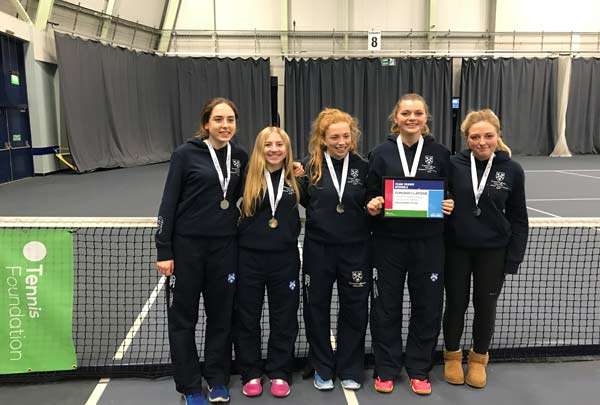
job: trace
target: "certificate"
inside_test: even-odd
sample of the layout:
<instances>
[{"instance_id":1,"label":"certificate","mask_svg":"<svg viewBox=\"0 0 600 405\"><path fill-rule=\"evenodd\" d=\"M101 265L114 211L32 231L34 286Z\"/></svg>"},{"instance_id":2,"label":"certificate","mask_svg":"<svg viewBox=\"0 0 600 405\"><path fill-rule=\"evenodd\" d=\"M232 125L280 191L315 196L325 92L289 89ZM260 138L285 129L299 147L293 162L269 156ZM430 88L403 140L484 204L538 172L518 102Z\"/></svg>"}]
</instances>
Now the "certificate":
<instances>
[{"instance_id":1,"label":"certificate","mask_svg":"<svg viewBox=\"0 0 600 405\"><path fill-rule=\"evenodd\" d=\"M383 181L384 195L384 203L383 216L389 218L408 218L443 219L442 207L445 191L445 180L441 178L429 179L423 179L407 177L385 177Z\"/></svg>"}]
</instances>

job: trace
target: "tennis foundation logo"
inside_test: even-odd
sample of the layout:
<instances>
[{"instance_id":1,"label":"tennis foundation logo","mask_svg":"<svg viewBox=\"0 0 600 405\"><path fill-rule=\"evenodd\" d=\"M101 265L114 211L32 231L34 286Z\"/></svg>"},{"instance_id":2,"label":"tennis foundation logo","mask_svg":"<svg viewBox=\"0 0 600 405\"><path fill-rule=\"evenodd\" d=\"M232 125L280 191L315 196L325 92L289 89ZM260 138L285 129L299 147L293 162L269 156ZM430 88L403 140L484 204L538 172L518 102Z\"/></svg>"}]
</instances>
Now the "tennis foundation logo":
<instances>
[{"instance_id":1,"label":"tennis foundation logo","mask_svg":"<svg viewBox=\"0 0 600 405\"><path fill-rule=\"evenodd\" d=\"M38 299L38 285L41 277L43 277L43 263L41 263L47 254L46 246L42 243L38 241L33 241L25 244L22 250L23 257L34 265L24 268L21 266L10 266L6 267L7 273L6 283L8 290L9 334L9 360L14 361L21 360L22 356L23 341L26 337L23 322L23 317L28 317L32 319L40 318L42 312L42 308L39 304ZM25 302L21 302L24 296Z\"/></svg>"},{"instance_id":2,"label":"tennis foundation logo","mask_svg":"<svg viewBox=\"0 0 600 405\"><path fill-rule=\"evenodd\" d=\"M0 230L0 320L0 344L2 351L0 366L0 373L16 373L34 371L62 370L72 368L76 362L72 339L73 265L73 244L71 232L62 230ZM57 357L67 355L66 361Z\"/></svg>"}]
</instances>

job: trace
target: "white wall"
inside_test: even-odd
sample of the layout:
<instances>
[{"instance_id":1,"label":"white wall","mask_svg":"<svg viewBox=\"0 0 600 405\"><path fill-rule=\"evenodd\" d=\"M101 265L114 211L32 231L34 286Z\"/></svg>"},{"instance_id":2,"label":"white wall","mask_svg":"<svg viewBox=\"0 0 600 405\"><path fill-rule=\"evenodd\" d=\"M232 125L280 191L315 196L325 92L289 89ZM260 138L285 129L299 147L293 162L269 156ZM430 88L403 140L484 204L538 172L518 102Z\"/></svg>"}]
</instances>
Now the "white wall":
<instances>
[{"instance_id":1,"label":"white wall","mask_svg":"<svg viewBox=\"0 0 600 405\"><path fill-rule=\"evenodd\" d=\"M166 4L169 0L116 0L112 15L117 15L122 18L132 21L137 21L141 24L157 28L160 28L161 23Z\"/></svg>"},{"instance_id":2,"label":"white wall","mask_svg":"<svg viewBox=\"0 0 600 405\"><path fill-rule=\"evenodd\" d=\"M12 31L12 35L26 41L30 41L32 36L32 26L25 22L20 20L13 16L0 11L0 29L4 32L8 31Z\"/></svg>"},{"instance_id":3,"label":"white wall","mask_svg":"<svg viewBox=\"0 0 600 405\"><path fill-rule=\"evenodd\" d=\"M217 30L280 30L281 2L287 1L289 5L289 26L292 30L292 21L296 21L296 30L381 30L386 31L427 30L427 0L215 0L217 5ZM496 0L496 31L600 31L600 0L571 0L566 3L561 0ZM431 14L435 31L486 31L488 22L488 0L431 0L434 7ZM159 26L167 0L115 0L113 14L151 26ZM176 29L213 30L213 0L182 0ZM107 0L66 0L74 4L80 3L84 7L103 12ZM346 29L346 17L343 11L346 3L348 24Z\"/></svg>"},{"instance_id":4,"label":"white wall","mask_svg":"<svg viewBox=\"0 0 600 405\"><path fill-rule=\"evenodd\" d=\"M427 13L426 8L427 0L414 0L410 1L388 0L349 0L351 21L350 30L369 31L373 29L377 31L411 31L409 30L419 31L426 30Z\"/></svg>"},{"instance_id":5,"label":"white wall","mask_svg":"<svg viewBox=\"0 0 600 405\"><path fill-rule=\"evenodd\" d=\"M485 0L436 0L437 6L432 12L432 18L431 25L436 25L430 30L439 31L485 31L488 27L488 6L489 2Z\"/></svg>"},{"instance_id":6,"label":"white wall","mask_svg":"<svg viewBox=\"0 0 600 405\"><path fill-rule=\"evenodd\" d=\"M16 15L15 8L11 2L7 1L0 1L0 12L8 14L14 16Z\"/></svg>"},{"instance_id":7,"label":"white wall","mask_svg":"<svg viewBox=\"0 0 600 405\"><path fill-rule=\"evenodd\" d=\"M498 0L496 14L496 31L544 31L567 32L571 31L580 32L589 32L600 31L600 3L596 0L571 0L567 1L557 0Z\"/></svg>"},{"instance_id":8,"label":"white wall","mask_svg":"<svg viewBox=\"0 0 600 405\"><path fill-rule=\"evenodd\" d=\"M420 31L427 30L426 26L428 17L427 6L428 0L288 0L289 27L292 31L294 22L297 31L341 31L345 30L368 31L372 29L384 31ZM216 0L217 8L217 30L280 30L281 6L282 0ZM480 0L438 0L436 9L432 13L436 26L435 30L474 31L483 31L487 28L488 2ZM213 29L213 0L182 0L176 29L202 30Z\"/></svg>"},{"instance_id":9,"label":"white wall","mask_svg":"<svg viewBox=\"0 0 600 405\"><path fill-rule=\"evenodd\" d=\"M83 7L97 11L102 12L103 12L104 9L107 2L107 0L65 0L66 2L71 3L76 5L79 4Z\"/></svg>"},{"instance_id":10,"label":"white wall","mask_svg":"<svg viewBox=\"0 0 600 405\"><path fill-rule=\"evenodd\" d=\"M250 1L232 0L216 0L216 30L281 30L281 0L254 0ZM178 17L175 28L179 30L213 30L213 0L181 0Z\"/></svg>"},{"instance_id":11,"label":"white wall","mask_svg":"<svg viewBox=\"0 0 600 405\"><path fill-rule=\"evenodd\" d=\"M213 30L213 0L181 0L179 11L175 25L175 30Z\"/></svg>"},{"instance_id":12,"label":"white wall","mask_svg":"<svg viewBox=\"0 0 600 405\"><path fill-rule=\"evenodd\" d=\"M57 74L57 69L55 64L46 63L35 60L32 45L28 44L25 48L25 59L27 78L28 83L27 90L32 146L38 148L55 146L59 144L59 137L57 129L57 105L55 101L55 77ZM55 171L59 168L57 160L53 154L34 156L34 172L37 174L43 174Z\"/></svg>"},{"instance_id":13,"label":"white wall","mask_svg":"<svg viewBox=\"0 0 600 405\"><path fill-rule=\"evenodd\" d=\"M279 30L281 26L281 0L255 0L251 1L229 0L216 0L217 12L217 30Z\"/></svg>"},{"instance_id":14,"label":"white wall","mask_svg":"<svg viewBox=\"0 0 600 405\"><path fill-rule=\"evenodd\" d=\"M120 17L134 22L139 21L140 24L159 28L161 21L166 1L169 0L115 0L111 15ZM68 2L76 5L79 4L83 7L97 11L104 12L108 0L65 0Z\"/></svg>"},{"instance_id":15,"label":"white wall","mask_svg":"<svg viewBox=\"0 0 600 405\"><path fill-rule=\"evenodd\" d=\"M295 27L296 31L319 31L346 30L346 25L342 9L344 0L289 0L289 29L293 31L295 21Z\"/></svg>"}]
</instances>

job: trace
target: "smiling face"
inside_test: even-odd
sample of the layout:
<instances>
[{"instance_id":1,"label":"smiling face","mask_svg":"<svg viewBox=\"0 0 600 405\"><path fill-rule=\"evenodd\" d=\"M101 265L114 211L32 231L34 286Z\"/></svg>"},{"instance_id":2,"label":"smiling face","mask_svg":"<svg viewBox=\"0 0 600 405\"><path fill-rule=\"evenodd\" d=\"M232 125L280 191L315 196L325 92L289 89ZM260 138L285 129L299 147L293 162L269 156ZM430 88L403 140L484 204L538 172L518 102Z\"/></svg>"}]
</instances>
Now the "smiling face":
<instances>
[{"instance_id":1,"label":"smiling face","mask_svg":"<svg viewBox=\"0 0 600 405\"><path fill-rule=\"evenodd\" d=\"M283 140L280 134L274 131L272 131L268 136L265 141L264 148L264 155L267 168L270 172L280 169L283 165L287 156L286 148Z\"/></svg>"},{"instance_id":2,"label":"smiling face","mask_svg":"<svg viewBox=\"0 0 600 405\"><path fill-rule=\"evenodd\" d=\"M344 158L350 150L352 139L350 125L346 122L338 122L330 125L325 132L325 138L324 142L329 155L338 160Z\"/></svg>"},{"instance_id":3,"label":"smiling face","mask_svg":"<svg viewBox=\"0 0 600 405\"><path fill-rule=\"evenodd\" d=\"M472 152L476 159L483 161L488 160L497 148L499 136L495 127L487 121L481 121L474 124L468 129L467 136L467 146Z\"/></svg>"},{"instance_id":4,"label":"smiling face","mask_svg":"<svg viewBox=\"0 0 600 405\"><path fill-rule=\"evenodd\" d=\"M234 135L236 131L236 118L233 109L228 105L224 103L220 103L213 108L207 123L204 124L204 128L208 133L208 138L212 145L217 149L223 147Z\"/></svg>"},{"instance_id":5,"label":"smiling face","mask_svg":"<svg viewBox=\"0 0 600 405\"><path fill-rule=\"evenodd\" d=\"M408 99L401 101L396 114L394 120L398 127L400 135L404 141L415 142L422 134L427 121L427 114L425 106L420 100Z\"/></svg>"}]
</instances>

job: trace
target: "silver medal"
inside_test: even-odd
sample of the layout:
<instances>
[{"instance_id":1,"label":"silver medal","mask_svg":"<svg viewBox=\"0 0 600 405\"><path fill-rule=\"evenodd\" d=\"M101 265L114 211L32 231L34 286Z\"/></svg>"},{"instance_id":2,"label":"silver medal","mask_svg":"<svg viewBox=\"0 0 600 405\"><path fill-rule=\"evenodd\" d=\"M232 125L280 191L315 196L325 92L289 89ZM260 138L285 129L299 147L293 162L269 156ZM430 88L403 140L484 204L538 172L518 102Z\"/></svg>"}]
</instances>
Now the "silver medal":
<instances>
[{"instance_id":1,"label":"silver medal","mask_svg":"<svg viewBox=\"0 0 600 405\"><path fill-rule=\"evenodd\" d=\"M342 201L343 196L347 178L349 163L349 153L345 155L342 169L341 184L338 184L338 180L337 175L330 156L326 150L324 154L329 171L332 182L335 189L338 195L339 202L336 207L336 212L340 214L344 213L344 207Z\"/></svg>"},{"instance_id":2,"label":"silver medal","mask_svg":"<svg viewBox=\"0 0 600 405\"><path fill-rule=\"evenodd\" d=\"M481 210L478 205L480 198L483 193L492 165L495 154L492 154L488 161L480 182L479 181L479 185L477 181L477 176L475 160L473 153L471 151L470 156L470 164L472 184L474 194L475 204L475 209L472 211L477 218L481 215Z\"/></svg>"},{"instance_id":3,"label":"silver medal","mask_svg":"<svg viewBox=\"0 0 600 405\"><path fill-rule=\"evenodd\" d=\"M277 219L273 217L268 222L268 226L273 229L277 228L278 226L278 221Z\"/></svg>"}]
</instances>

